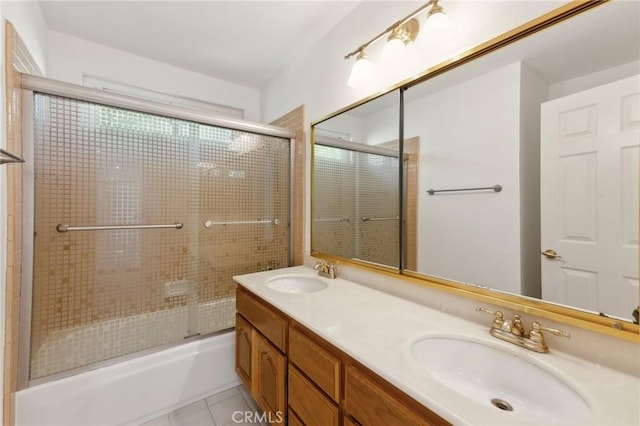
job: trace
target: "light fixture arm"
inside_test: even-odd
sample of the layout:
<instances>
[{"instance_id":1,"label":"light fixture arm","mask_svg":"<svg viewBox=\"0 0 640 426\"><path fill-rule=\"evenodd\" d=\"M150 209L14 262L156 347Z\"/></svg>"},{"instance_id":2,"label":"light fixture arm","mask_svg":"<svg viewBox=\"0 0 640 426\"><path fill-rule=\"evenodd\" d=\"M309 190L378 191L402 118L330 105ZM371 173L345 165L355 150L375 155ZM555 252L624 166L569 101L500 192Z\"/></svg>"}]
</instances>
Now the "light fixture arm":
<instances>
[{"instance_id":1,"label":"light fixture arm","mask_svg":"<svg viewBox=\"0 0 640 426\"><path fill-rule=\"evenodd\" d=\"M438 0L429 0L423 5L404 18L396 22L380 33L368 41L364 43L354 50L345 55L344 60L349 59L354 56L363 51L370 45L376 42L385 36L408 22L421 12L427 8L431 6L437 6Z\"/></svg>"}]
</instances>

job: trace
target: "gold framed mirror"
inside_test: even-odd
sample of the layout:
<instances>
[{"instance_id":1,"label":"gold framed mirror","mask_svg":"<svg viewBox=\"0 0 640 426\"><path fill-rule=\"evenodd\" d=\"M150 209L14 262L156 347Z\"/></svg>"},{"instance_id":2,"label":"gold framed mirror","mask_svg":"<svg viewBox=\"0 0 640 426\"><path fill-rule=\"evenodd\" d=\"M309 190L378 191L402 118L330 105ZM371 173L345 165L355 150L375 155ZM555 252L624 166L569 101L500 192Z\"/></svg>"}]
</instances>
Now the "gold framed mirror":
<instances>
[{"instance_id":1,"label":"gold framed mirror","mask_svg":"<svg viewBox=\"0 0 640 426\"><path fill-rule=\"evenodd\" d=\"M398 120L388 120L377 124L375 135L367 132L372 126L366 121L375 120L378 112L398 118L400 101L399 91L395 90L350 109L347 114L341 114L323 121L313 127L313 134L312 239L314 252L346 259L378 268L398 270L400 250L399 227L400 191L398 154L399 150L398 132L399 128Z\"/></svg>"},{"instance_id":2,"label":"gold framed mirror","mask_svg":"<svg viewBox=\"0 0 640 426\"><path fill-rule=\"evenodd\" d=\"M431 68L413 80L403 82L381 96L368 98L312 123L313 153L327 129L337 134L344 130L340 123L359 121L359 143L367 145L393 146L393 141L400 141L397 150L401 200L398 238L400 249L398 263L381 262L358 255L339 253L315 243L322 230L312 223L312 255L388 272L422 284L638 342L639 325L633 323L632 311L638 304L638 172L640 120L638 116L640 80L633 78L640 74L638 2L575 1L555 10ZM593 150L560 153L561 172L545 177L546 162L540 167L541 134L564 134L574 146L579 135L596 125L594 108L576 106L566 99L591 91L611 93L611 83L628 80L619 97L608 102L628 109L614 120L627 135L615 153L606 155L620 159L621 168L615 171L595 169ZM610 239L625 249L606 255L597 250L584 263L571 264L571 241L579 250L598 245L603 235L602 226L593 223L598 214L618 228ZM614 263L627 262L610 278L602 271L593 269L594 257L613 257ZM545 214L566 225L557 241L544 236ZM592 189L603 185L593 180L597 174L620 176L618 187L612 190ZM325 202L316 189L316 162L312 166L312 218L316 219L317 206ZM564 211L545 212L552 204L540 192L551 191L554 201L564 190ZM624 206L616 211L587 215L582 211L611 205ZM402 108L402 125L395 129L388 118ZM542 125L545 116L550 123L560 123L561 129ZM599 290L604 280L622 282ZM547 249L559 251L554 255L541 254ZM447 193L446 189L472 190ZM464 234L464 244L454 244ZM614 46L604 34L618 41ZM556 115L548 119L550 109ZM593 185L581 185L582 179ZM544 271L550 265L557 270Z\"/></svg>"}]
</instances>

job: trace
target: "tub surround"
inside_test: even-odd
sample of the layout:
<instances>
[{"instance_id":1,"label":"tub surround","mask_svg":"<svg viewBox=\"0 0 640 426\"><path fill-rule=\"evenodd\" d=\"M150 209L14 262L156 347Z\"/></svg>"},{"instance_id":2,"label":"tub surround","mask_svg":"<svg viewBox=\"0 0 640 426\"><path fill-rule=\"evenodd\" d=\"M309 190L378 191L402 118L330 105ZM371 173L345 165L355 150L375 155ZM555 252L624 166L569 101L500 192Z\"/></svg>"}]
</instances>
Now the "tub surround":
<instances>
[{"instance_id":1,"label":"tub surround","mask_svg":"<svg viewBox=\"0 0 640 426\"><path fill-rule=\"evenodd\" d=\"M137 425L188 404L238 385L240 381L233 370L234 333L228 332L188 343L61 379L34 386L18 391L16 395L16 424L22 426L59 425L72 426Z\"/></svg>"},{"instance_id":2,"label":"tub surround","mask_svg":"<svg viewBox=\"0 0 640 426\"><path fill-rule=\"evenodd\" d=\"M411 356L411 345L422 338L441 336L468 338L516 355L548 371L574 388L591 408L591 416L581 424L638 424L640 420L640 377L620 371L561 350L559 345L560 339L550 335L546 336L550 349L549 354L538 354L491 337L488 333L492 318L472 311L469 316L474 321L449 314L340 278L335 279L319 278L310 267L303 266L238 276L234 279L243 287L304 326L445 419L455 424L483 423L488 424L535 424L536 422L480 404L460 395L441 384L420 368ZM307 275L323 281L328 285L325 290L304 294L291 294L273 290L266 285L267 280L288 274ZM579 333L570 341L584 352L582 337ZM528 331L532 319L526 316L523 320ZM605 351L602 346L592 351Z\"/></svg>"}]
</instances>

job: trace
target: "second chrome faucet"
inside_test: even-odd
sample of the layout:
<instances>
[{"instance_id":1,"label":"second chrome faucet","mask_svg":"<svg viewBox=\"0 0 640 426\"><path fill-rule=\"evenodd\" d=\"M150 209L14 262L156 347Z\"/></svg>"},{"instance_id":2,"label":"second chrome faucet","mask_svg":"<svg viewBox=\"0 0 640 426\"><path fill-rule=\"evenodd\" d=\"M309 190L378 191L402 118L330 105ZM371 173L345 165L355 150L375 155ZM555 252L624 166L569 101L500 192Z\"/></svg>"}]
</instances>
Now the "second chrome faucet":
<instances>
[{"instance_id":1,"label":"second chrome faucet","mask_svg":"<svg viewBox=\"0 0 640 426\"><path fill-rule=\"evenodd\" d=\"M482 307L477 307L475 310L495 315L490 330L490 334L495 337L539 353L547 353L549 349L545 341L542 331L546 331L555 335L570 338L569 334L561 330L545 327L538 322L534 321L528 334L525 332L520 315L515 314L513 319L505 319L503 313L499 311L492 311Z\"/></svg>"}]
</instances>

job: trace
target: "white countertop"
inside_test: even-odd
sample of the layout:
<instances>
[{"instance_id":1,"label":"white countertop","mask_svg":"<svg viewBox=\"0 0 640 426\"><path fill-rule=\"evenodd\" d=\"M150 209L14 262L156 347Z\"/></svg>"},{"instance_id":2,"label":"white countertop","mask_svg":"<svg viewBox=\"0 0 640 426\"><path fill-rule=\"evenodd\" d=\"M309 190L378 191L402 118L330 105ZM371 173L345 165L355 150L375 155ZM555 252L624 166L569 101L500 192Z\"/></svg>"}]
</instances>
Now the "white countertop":
<instances>
[{"instance_id":1,"label":"white countertop","mask_svg":"<svg viewBox=\"0 0 640 426\"><path fill-rule=\"evenodd\" d=\"M576 390L591 408L591 417L580 425L640 425L640 378L626 374L553 350L553 341L549 339L550 353L539 354L489 336L491 317L487 317L486 324L480 325L340 278L332 279L318 277L311 268L300 266L233 277L235 281L334 345L448 421L455 424L528 425L536 423L513 412L504 412L488 404L481 404L454 391L423 370L413 359L410 352L412 343L426 337L462 337L515 354L555 375ZM307 276L322 280L329 287L319 292L296 294L278 292L267 287L266 281L275 277L294 274Z\"/></svg>"}]
</instances>

